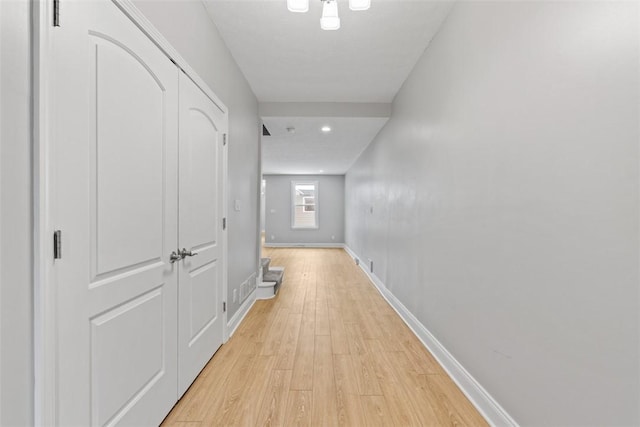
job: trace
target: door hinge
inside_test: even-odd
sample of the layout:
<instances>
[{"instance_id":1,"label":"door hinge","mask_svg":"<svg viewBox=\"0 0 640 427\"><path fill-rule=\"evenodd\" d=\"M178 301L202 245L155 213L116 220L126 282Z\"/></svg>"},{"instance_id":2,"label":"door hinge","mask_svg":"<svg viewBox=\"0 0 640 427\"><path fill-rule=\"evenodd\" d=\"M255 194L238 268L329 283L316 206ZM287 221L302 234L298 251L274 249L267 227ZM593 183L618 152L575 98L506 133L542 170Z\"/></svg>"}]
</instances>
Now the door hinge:
<instances>
[{"instance_id":1,"label":"door hinge","mask_svg":"<svg viewBox=\"0 0 640 427\"><path fill-rule=\"evenodd\" d=\"M60 27L60 19L59 15L60 9L60 0L53 0L53 26L56 27Z\"/></svg>"},{"instance_id":2,"label":"door hinge","mask_svg":"<svg viewBox=\"0 0 640 427\"><path fill-rule=\"evenodd\" d=\"M223 230L227 230L226 229L227 220L226 217L224 217L222 222Z\"/></svg>"},{"instance_id":3,"label":"door hinge","mask_svg":"<svg viewBox=\"0 0 640 427\"><path fill-rule=\"evenodd\" d=\"M226 312L226 302L223 302L223 312Z\"/></svg>"},{"instance_id":4,"label":"door hinge","mask_svg":"<svg viewBox=\"0 0 640 427\"><path fill-rule=\"evenodd\" d=\"M227 134L225 134L227 133L223 134L223 145L225 145L226 147L227 141Z\"/></svg>"},{"instance_id":5,"label":"door hinge","mask_svg":"<svg viewBox=\"0 0 640 427\"><path fill-rule=\"evenodd\" d=\"M54 256L54 260L57 259L61 259L62 257L62 239L61 230L55 230L53 239L54 245L54 250L53 252Z\"/></svg>"}]
</instances>

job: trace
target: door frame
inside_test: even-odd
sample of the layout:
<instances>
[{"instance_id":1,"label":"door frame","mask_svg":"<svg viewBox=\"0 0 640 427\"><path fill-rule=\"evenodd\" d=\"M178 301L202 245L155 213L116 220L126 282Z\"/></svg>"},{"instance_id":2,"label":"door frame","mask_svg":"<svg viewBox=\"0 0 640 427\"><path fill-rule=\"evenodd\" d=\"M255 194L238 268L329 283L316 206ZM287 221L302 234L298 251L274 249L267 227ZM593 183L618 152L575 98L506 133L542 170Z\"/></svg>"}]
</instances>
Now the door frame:
<instances>
[{"instance_id":1,"label":"door frame","mask_svg":"<svg viewBox=\"0 0 640 427\"><path fill-rule=\"evenodd\" d=\"M55 224L53 214L56 200L51 141L52 122L51 113L53 104L50 96L53 83L50 76L52 53L53 11L53 0L37 0L32 2L32 85L33 103L32 108L33 156L32 160L33 198L33 224L34 228L33 243L33 273L34 359L34 425L56 425L57 419L57 319L56 294L57 284L54 266L52 238ZM188 76L228 118L228 109L198 74L130 0L110 0L173 62ZM223 269L222 298L227 302L228 278L228 227L223 232L222 265ZM228 142L223 149L223 187L222 202L223 217L228 218ZM228 340L227 312L223 311L223 343ZM64 7L60 12L60 24L64 27ZM229 140L227 125L227 142Z\"/></svg>"}]
</instances>

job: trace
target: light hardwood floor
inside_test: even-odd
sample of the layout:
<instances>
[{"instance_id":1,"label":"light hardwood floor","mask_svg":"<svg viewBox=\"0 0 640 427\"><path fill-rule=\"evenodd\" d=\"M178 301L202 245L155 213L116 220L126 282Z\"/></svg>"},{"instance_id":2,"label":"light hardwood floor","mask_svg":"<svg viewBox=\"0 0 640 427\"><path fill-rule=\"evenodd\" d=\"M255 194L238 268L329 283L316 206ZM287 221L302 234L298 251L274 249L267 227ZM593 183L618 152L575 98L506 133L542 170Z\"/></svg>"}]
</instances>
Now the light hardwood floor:
<instances>
[{"instance_id":1,"label":"light hardwood floor","mask_svg":"<svg viewBox=\"0 0 640 427\"><path fill-rule=\"evenodd\" d=\"M381 296L349 256L342 249L265 249L265 255L272 257L272 265L286 267L285 280L277 297L271 300L257 301L229 342L222 346L187 392L167 417L163 425L189 427L219 425L268 426L300 425L315 426L435 426L456 425L485 426L486 422L424 347Z\"/></svg>"}]
</instances>

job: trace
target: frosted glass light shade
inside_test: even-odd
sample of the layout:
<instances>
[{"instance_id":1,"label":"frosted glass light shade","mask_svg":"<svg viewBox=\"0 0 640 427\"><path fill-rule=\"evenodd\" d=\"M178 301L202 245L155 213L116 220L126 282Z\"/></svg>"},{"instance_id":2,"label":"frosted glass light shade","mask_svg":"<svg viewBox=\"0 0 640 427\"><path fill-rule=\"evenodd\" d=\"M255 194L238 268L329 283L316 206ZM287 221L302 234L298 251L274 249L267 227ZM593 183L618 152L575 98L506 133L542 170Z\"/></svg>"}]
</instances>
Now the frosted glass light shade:
<instances>
[{"instance_id":1,"label":"frosted glass light shade","mask_svg":"<svg viewBox=\"0 0 640 427\"><path fill-rule=\"evenodd\" d=\"M351 10L358 11L366 10L370 8L371 0L349 0L349 7Z\"/></svg>"},{"instance_id":2,"label":"frosted glass light shade","mask_svg":"<svg viewBox=\"0 0 640 427\"><path fill-rule=\"evenodd\" d=\"M309 9L309 0L287 0L287 6L289 11L294 12L301 12L303 13L308 11Z\"/></svg>"},{"instance_id":3,"label":"frosted glass light shade","mask_svg":"<svg viewBox=\"0 0 640 427\"><path fill-rule=\"evenodd\" d=\"M336 30L340 28L340 19L338 15L338 6L336 0L325 0L323 4L323 8L322 17L320 21L322 30Z\"/></svg>"}]
</instances>

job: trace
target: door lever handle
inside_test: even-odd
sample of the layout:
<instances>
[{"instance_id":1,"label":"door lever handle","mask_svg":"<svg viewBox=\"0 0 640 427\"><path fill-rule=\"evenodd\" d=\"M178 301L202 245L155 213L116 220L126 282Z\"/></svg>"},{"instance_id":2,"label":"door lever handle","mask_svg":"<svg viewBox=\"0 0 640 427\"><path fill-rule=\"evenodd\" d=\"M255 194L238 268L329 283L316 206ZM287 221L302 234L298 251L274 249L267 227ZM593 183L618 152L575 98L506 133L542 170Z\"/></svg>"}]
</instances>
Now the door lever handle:
<instances>
[{"instance_id":1,"label":"door lever handle","mask_svg":"<svg viewBox=\"0 0 640 427\"><path fill-rule=\"evenodd\" d=\"M174 263L183 259L185 257L180 253L175 252L177 251L173 251L170 255L170 263Z\"/></svg>"},{"instance_id":2,"label":"door lever handle","mask_svg":"<svg viewBox=\"0 0 640 427\"><path fill-rule=\"evenodd\" d=\"M181 258L185 258L188 256L190 257L198 255L198 253L194 251L191 250L187 251L186 248L183 248L180 254L183 257Z\"/></svg>"}]
</instances>

